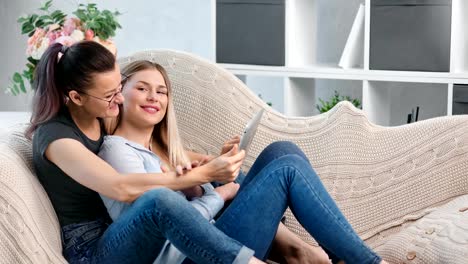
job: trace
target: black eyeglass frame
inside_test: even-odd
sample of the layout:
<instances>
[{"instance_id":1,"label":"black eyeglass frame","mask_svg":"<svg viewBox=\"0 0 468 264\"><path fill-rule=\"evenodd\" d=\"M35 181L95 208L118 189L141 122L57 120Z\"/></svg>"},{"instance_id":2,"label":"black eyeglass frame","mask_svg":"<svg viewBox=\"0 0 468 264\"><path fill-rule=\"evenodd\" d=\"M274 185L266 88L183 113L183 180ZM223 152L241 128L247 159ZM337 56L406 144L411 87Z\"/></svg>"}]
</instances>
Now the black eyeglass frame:
<instances>
[{"instance_id":1,"label":"black eyeglass frame","mask_svg":"<svg viewBox=\"0 0 468 264\"><path fill-rule=\"evenodd\" d=\"M113 100L114 100L116 96L122 92L123 85L126 80L127 82L128 76L122 73L121 74L122 78L123 77L121 81L121 84L118 91L112 95L113 96L109 99L106 99L92 95L88 93L82 91L78 91L78 93L84 94L93 98L107 102L109 106Z\"/></svg>"}]
</instances>

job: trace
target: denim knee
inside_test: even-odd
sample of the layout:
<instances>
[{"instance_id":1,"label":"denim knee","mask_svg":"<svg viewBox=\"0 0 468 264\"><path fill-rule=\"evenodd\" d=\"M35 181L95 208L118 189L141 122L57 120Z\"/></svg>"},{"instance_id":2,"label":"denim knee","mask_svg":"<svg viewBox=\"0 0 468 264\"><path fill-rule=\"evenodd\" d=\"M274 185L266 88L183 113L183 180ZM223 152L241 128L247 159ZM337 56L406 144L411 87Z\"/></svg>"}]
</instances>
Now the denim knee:
<instances>
[{"instance_id":1,"label":"denim knee","mask_svg":"<svg viewBox=\"0 0 468 264\"><path fill-rule=\"evenodd\" d=\"M176 208L178 203L180 203L181 196L174 191L168 188L164 187L159 188L151 189L142 194L134 203L134 207L139 207L144 210L144 209L148 209L164 211L168 208Z\"/></svg>"},{"instance_id":2,"label":"denim knee","mask_svg":"<svg viewBox=\"0 0 468 264\"><path fill-rule=\"evenodd\" d=\"M277 141L270 144L264 149L260 155L264 155L271 156L277 158L281 157L285 155L295 154L308 161L307 157L305 155L301 149L294 143L289 141Z\"/></svg>"}]
</instances>

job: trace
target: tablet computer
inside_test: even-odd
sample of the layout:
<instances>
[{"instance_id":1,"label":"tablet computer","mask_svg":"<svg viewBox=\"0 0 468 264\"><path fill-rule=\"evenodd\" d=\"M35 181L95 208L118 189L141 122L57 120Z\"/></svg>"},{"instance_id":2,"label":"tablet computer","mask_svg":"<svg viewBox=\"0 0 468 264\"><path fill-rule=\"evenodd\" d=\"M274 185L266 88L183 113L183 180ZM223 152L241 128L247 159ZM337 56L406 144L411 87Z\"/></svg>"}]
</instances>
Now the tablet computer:
<instances>
[{"instance_id":1,"label":"tablet computer","mask_svg":"<svg viewBox=\"0 0 468 264\"><path fill-rule=\"evenodd\" d=\"M261 109L260 111L256 113L252 119L248 122L241 137L239 145L239 150L243 150L247 153L249 148L256 133L259 124L265 109Z\"/></svg>"}]
</instances>

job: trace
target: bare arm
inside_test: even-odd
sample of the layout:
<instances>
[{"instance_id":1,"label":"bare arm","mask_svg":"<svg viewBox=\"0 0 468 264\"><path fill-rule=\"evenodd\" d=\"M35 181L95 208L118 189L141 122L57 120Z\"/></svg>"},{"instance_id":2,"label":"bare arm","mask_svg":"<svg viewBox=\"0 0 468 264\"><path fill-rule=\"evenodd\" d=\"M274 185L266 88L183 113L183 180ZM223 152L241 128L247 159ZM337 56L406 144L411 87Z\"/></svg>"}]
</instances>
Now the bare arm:
<instances>
[{"instance_id":1,"label":"bare arm","mask_svg":"<svg viewBox=\"0 0 468 264\"><path fill-rule=\"evenodd\" d=\"M180 190L205 183L217 180L226 181L231 181L235 179L245 154L242 152L233 151L222 156L203 166L198 167L188 172L182 177L178 177L175 172L157 173L151 174L147 173L135 174L120 174L104 161L90 151L79 142L73 139L64 138L53 141L46 149L45 154L48 160L55 164L68 175L81 184L108 197L119 201L128 202L132 202L145 192L151 189L159 187L166 187L175 190Z\"/></svg>"},{"instance_id":2,"label":"bare arm","mask_svg":"<svg viewBox=\"0 0 468 264\"><path fill-rule=\"evenodd\" d=\"M195 152L190 151L186 151L187 156L188 156L191 161L198 161L204 163L201 161L205 161L208 162L215 158L216 157L212 155L208 155Z\"/></svg>"}]
</instances>

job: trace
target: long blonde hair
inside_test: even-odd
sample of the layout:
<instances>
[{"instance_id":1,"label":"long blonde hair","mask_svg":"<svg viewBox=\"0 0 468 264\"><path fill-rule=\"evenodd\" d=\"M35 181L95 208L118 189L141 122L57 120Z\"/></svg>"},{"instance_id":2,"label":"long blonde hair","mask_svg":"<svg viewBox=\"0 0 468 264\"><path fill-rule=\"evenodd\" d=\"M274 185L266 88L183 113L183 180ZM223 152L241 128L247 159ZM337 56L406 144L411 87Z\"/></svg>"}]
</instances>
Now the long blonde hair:
<instances>
[{"instance_id":1,"label":"long blonde hair","mask_svg":"<svg viewBox=\"0 0 468 264\"><path fill-rule=\"evenodd\" d=\"M177 123L172 100L172 87L167 72L161 65L145 60L140 60L138 61L134 61L127 65L121 70L123 75L126 77L122 84L124 89L127 80L136 73L145 70L156 70L160 72L164 79L168 92L168 100L166 113L161 122L155 125L152 135L152 141L156 143L161 149L166 158L169 162L169 165L174 168L178 165L185 165L189 160L183 147L182 141L179 135ZM119 115L116 119L106 121L106 129L109 134L114 133L121 121L122 111L122 107L120 106L121 111Z\"/></svg>"}]
</instances>

